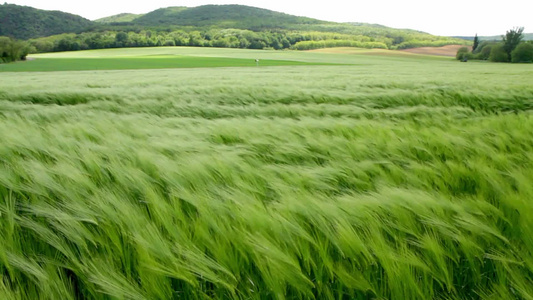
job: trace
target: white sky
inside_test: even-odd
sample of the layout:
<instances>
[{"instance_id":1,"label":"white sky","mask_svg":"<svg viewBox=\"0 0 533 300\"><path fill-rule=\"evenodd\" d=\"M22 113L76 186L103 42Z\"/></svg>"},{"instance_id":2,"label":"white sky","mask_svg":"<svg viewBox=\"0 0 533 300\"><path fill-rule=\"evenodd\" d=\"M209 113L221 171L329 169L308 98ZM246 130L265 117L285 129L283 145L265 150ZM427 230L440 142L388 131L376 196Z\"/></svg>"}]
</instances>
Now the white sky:
<instances>
[{"instance_id":1,"label":"white sky","mask_svg":"<svg viewBox=\"0 0 533 300\"><path fill-rule=\"evenodd\" d=\"M343 0L313 1L265 0L261 1L247 0L211 0L203 1L181 0L122 1L116 0L93 0L89 1L67 0L11 0L7 3L36 7L40 9L53 10L59 10L79 15L92 20L120 13L146 13L162 7L177 6L186 6L191 7L208 4L240 4L264 8L294 15L316 18L322 20L341 22L361 22L385 25L390 27L415 29L437 35L455 35L472 36L477 33L479 35L502 35L507 30L517 26L525 27L525 32L533 32L533 18L531 14L533 7L533 0L510 0L496 3L491 0L451 0L445 1L417 0L373 0L355 1Z\"/></svg>"}]
</instances>

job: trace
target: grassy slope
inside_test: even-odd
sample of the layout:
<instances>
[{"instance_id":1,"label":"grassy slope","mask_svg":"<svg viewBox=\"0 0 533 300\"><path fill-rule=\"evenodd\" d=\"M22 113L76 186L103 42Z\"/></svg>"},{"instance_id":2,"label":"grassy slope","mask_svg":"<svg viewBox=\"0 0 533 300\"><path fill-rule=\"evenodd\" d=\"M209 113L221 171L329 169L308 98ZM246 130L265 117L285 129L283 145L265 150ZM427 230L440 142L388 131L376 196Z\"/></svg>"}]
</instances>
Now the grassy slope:
<instances>
[{"instance_id":1,"label":"grassy slope","mask_svg":"<svg viewBox=\"0 0 533 300\"><path fill-rule=\"evenodd\" d=\"M451 60L390 56L263 51L264 55L288 55L303 61L350 62L352 66L301 66L297 67L69 72L0 74L0 230L0 299L44 297L58 299L91 298L163 299L176 298L304 298L469 299L508 299L532 297L533 243L532 203L533 159L533 89L527 79L533 76L530 66L474 63L462 64ZM258 52L227 49L209 53L226 57L256 56ZM202 49L201 56L215 49Z\"/></svg>"},{"instance_id":2,"label":"grassy slope","mask_svg":"<svg viewBox=\"0 0 533 300\"><path fill-rule=\"evenodd\" d=\"M140 17L144 15L145 14L120 13L122 14L119 14L94 20L94 22L105 23L114 23L127 22L131 22Z\"/></svg>"}]
</instances>

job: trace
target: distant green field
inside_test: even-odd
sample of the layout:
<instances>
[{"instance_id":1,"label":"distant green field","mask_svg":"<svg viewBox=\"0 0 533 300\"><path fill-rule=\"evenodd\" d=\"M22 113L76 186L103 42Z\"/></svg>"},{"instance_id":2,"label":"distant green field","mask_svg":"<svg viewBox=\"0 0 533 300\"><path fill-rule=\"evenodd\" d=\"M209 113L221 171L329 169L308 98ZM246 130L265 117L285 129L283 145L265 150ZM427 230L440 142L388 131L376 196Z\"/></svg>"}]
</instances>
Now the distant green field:
<instances>
[{"instance_id":1,"label":"distant green field","mask_svg":"<svg viewBox=\"0 0 533 300\"><path fill-rule=\"evenodd\" d=\"M0 72L31 72L54 71L107 70L148 69L187 68L233 67L277 66L296 65L316 65L325 63L319 63L283 60L270 60L272 59L260 60L258 64L254 59L215 57L202 57L188 56L166 55L152 55L135 57L130 56L124 57L104 57L52 58L48 57L42 58L35 58L29 61L13 63L14 64L0 65Z\"/></svg>"},{"instance_id":2,"label":"distant green field","mask_svg":"<svg viewBox=\"0 0 533 300\"><path fill-rule=\"evenodd\" d=\"M461 63L451 58L434 57L379 50L335 49L332 53L171 47L167 48L118 49L35 55L27 64L50 61L49 72L0 72L0 299L462 299L533 299L533 86L532 65ZM158 61L174 60L199 67L173 69L54 71L58 62L112 64L122 61L153 66ZM284 63L298 62L306 65L218 68L245 62L254 65L256 60Z\"/></svg>"},{"instance_id":3,"label":"distant green field","mask_svg":"<svg viewBox=\"0 0 533 300\"><path fill-rule=\"evenodd\" d=\"M371 50L365 49L346 49L346 54L287 51L281 51L228 49L183 47L159 47L155 48L131 48L52 53L31 55L28 61L0 65L0 72L39 72L64 71L115 70L153 69L188 68L235 67L257 67L256 59L259 59L259 66L263 67L272 66L334 65L357 64L367 64L371 63L382 64L388 61L407 60L451 60L447 58L419 55L415 57L398 51Z\"/></svg>"}]
</instances>

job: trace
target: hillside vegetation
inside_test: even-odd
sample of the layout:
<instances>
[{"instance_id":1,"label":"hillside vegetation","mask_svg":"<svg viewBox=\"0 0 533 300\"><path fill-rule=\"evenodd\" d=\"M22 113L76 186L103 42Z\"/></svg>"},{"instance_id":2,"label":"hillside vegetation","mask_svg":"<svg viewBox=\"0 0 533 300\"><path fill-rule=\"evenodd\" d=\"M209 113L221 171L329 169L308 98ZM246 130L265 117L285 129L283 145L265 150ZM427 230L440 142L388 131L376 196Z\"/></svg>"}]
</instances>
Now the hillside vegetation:
<instances>
[{"instance_id":1,"label":"hillside vegetation","mask_svg":"<svg viewBox=\"0 0 533 300\"><path fill-rule=\"evenodd\" d=\"M20 27L28 27L23 36L20 30L5 26L2 34L21 38L38 37L30 41L36 52L68 51L94 49L132 47L165 46L184 46L262 49L287 49L306 50L330 47L357 47L368 48L401 49L425 46L439 46L470 43L464 40L436 36L413 30L404 30L389 28L384 26L358 23L341 23L327 22L304 17L300 17L258 8L240 5L208 5L190 8L184 7L172 7L159 9L143 15L121 14L102 19L97 22L93 22L83 19L83 24L78 27L67 27L59 29L51 25L34 25L38 28L47 27L48 31L31 30L31 26L40 18L22 12L28 10L40 16L50 16L45 20L54 19L54 13L13 5L4 5L2 12L10 14L9 21ZM69 34L46 36L60 32L78 32ZM30 17L35 20L25 20Z\"/></svg>"},{"instance_id":2,"label":"hillside vegetation","mask_svg":"<svg viewBox=\"0 0 533 300\"><path fill-rule=\"evenodd\" d=\"M121 14L115 15L94 20L94 22L103 23L118 23L131 22L136 19L144 15L142 14L122 13Z\"/></svg>"},{"instance_id":3,"label":"hillside vegetation","mask_svg":"<svg viewBox=\"0 0 533 300\"><path fill-rule=\"evenodd\" d=\"M125 54L186 55L208 57L284 59L330 63L350 62L342 66L290 66L157 70L0 73L0 263L0 299L332 299L483 299L533 299L533 130L533 69L526 65L473 63L465 65L446 58L411 55L376 55L363 50L348 55L310 52L171 47L83 51L38 55L34 58L119 57Z\"/></svg>"},{"instance_id":4,"label":"hillside vegetation","mask_svg":"<svg viewBox=\"0 0 533 300\"><path fill-rule=\"evenodd\" d=\"M494 62L533 63L533 41L529 40L525 40L523 32L524 28L522 27L516 27L507 31L504 36L503 34L500 41L484 41L480 42L476 39L474 40L472 49L464 47L457 49L456 58L464 62L472 59L487 60Z\"/></svg>"},{"instance_id":5,"label":"hillside vegetation","mask_svg":"<svg viewBox=\"0 0 533 300\"><path fill-rule=\"evenodd\" d=\"M94 23L79 16L58 11L48 11L37 9L30 7L4 3L2 6L0 3L0 36L7 36L18 39L27 39L53 35L57 34L66 33L81 32L89 28Z\"/></svg>"},{"instance_id":6,"label":"hillside vegetation","mask_svg":"<svg viewBox=\"0 0 533 300\"><path fill-rule=\"evenodd\" d=\"M180 7L174 7L158 9L134 20L134 24L157 26L162 25L183 26L206 27L214 26L218 28L231 28L255 30L293 28L298 25L321 24L327 24L327 22L305 17L298 17L265 9L240 5L206 5L192 8Z\"/></svg>"},{"instance_id":7,"label":"hillside vegetation","mask_svg":"<svg viewBox=\"0 0 533 300\"><path fill-rule=\"evenodd\" d=\"M166 29L178 28L187 32L198 30L202 32L216 31L221 32L226 38L235 35L222 29L234 29L247 30L272 36L276 34L281 34L285 37L296 34L311 36L300 41L319 41L319 43L307 43L294 47L298 49L311 49L328 47L351 46L374 48L407 48L416 47L422 44L426 46L441 46L449 44L465 44L464 40L435 36L414 30L394 29L379 25L360 23L342 23L328 22L305 17L299 17L259 8L241 5L207 5L192 8L180 7L163 8L144 15L132 21L129 25L124 23L116 24L126 30L142 25L144 29L147 26L155 31ZM369 42L374 44L357 45L354 41L359 42ZM266 47L277 48L266 41ZM290 46L295 46L297 41ZM209 45L209 35L207 39Z\"/></svg>"}]
</instances>

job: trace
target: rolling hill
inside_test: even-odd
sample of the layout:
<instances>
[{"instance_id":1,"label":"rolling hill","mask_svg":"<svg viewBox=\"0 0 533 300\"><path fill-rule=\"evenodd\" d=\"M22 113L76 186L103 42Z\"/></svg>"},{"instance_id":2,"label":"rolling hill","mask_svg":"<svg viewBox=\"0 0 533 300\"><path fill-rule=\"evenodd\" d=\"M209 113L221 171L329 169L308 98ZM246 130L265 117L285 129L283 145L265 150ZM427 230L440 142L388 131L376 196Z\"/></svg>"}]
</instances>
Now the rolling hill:
<instances>
[{"instance_id":1,"label":"rolling hill","mask_svg":"<svg viewBox=\"0 0 533 300\"><path fill-rule=\"evenodd\" d=\"M144 15L145 14L120 13L122 14L119 14L94 20L94 22L101 23L124 23L131 22L140 17Z\"/></svg>"},{"instance_id":2,"label":"rolling hill","mask_svg":"<svg viewBox=\"0 0 533 300\"><path fill-rule=\"evenodd\" d=\"M176 7L162 8L146 14L134 20L134 24L150 26L170 25L177 26L185 26L208 27L215 26L219 28L231 28L257 30L269 28L282 28L293 25L326 24L330 22L327 22L305 17L299 17L264 9L241 5L206 5L191 8L183 7Z\"/></svg>"},{"instance_id":3,"label":"rolling hill","mask_svg":"<svg viewBox=\"0 0 533 300\"><path fill-rule=\"evenodd\" d=\"M25 6L4 3L6 4L0 5L0 36L7 36L19 39L27 39L53 35L63 33L80 32L85 30L89 27L93 25L93 22L80 16L58 11L47 11Z\"/></svg>"},{"instance_id":4,"label":"rolling hill","mask_svg":"<svg viewBox=\"0 0 533 300\"><path fill-rule=\"evenodd\" d=\"M36 52L46 52L131 47L172 46L189 46L260 49L264 48L306 50L335 47L348 47L398 49L470 43L464 40L434 36L420 31L390 28L382 25L359 23L336 23L282 13L250 6L238 5L207 5L195 7L171 7L158 9L143 15L121 14L100 19L94 22L81 17L56 11L46 11L28 7L6 4L0 7L0 34L21 39L29 39ZM66 35L62 33L77 33L73 35Z\"/></svg>"}]
</instances>

